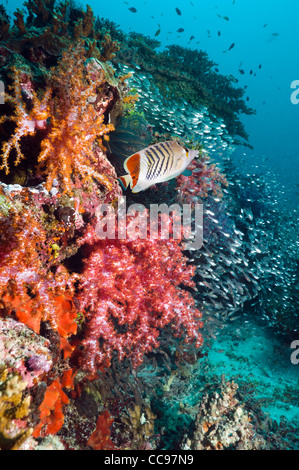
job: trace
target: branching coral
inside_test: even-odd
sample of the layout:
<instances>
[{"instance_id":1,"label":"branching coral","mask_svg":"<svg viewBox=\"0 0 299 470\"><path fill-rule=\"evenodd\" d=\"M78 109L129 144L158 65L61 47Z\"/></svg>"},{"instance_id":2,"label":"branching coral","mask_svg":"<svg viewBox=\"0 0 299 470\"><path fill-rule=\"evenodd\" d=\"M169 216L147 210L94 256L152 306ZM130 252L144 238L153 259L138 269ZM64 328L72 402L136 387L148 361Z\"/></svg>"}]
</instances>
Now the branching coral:
<instances>
[{"instance_id":1,"label":"branching coral","mask_svg":"<svg viewBox=\"0 0 299 470\"><path fill-rule=\"evenodd\" d=\"M110 34L106 33L104 36L103 40L101 42L101 47L102 51L101 60L108 61L112 60L115 56L117 51L119 51L120 45L121 44L117 41L112 41Z\"/></svg>"},{"instance_id":2,"label":"branching coral","mask_svg":"<svg viewBox=\"0 0 299 470\"><path fill-rule=\"evenodd\" d=\"M136 33L132 33L123 39L121 49L116 60L125 64L138 64L143 70L152 73L152 79L159 89L166 102L174 100L183 104L183 100L192 106L197 107L201 104L207 107L211 113L223 118L229 131L233 135L239 135L248 141L248 135L239 119L239 113L252 114L256 111L247 106L243 98L245 90L234 86L238 80L233 77L220 75L213 66L217 65L207 57L206 52L186 48L176 45L169 46L163 51L156 52L156 44ZM117 33L112 27L111 32L112 36Z\"/></svg>"},{"instance_id":3,"label":"branching coral","mask_svg":"<svg viewBox=\"0 0 299 470\"><path fill-rule=\"evenodd\" d=\"M194 287L191 278L194 272L193 266L188 266L182 252L182 248L177 240L153 240L149 238L142 240L119 239L115 240L101 240L92 245L92 252L86 261L81 283L81 308L86 311L87 322L84 340L81 342L84 347L81 361L82 367L94 373L99 366L110 363L113 351L117 351L120 360L126 357L130 358L135 367L143 361L143 355L158 346L159 330L170 324L175 336L184 336L186 342L194 342L198 346L202 343L199 329L202 325L200 320L201 314L195 307L192 295L180 286ZM95 237L88 232L84 238L90 242ZM129 223L129 227L135 223L133 219Z\"/></svg>"},{"instance_id":4,"label":"branching coral","mask_svg":"<svg viewBox=\"0 0 299 470\"><path fill-rule=\"evenodd\" d=\"M35 62L45 62L48 54L56 56L60 55L62 49L75 42L79 39L85 40L86 44L89 49L88 56L93 56L103 61L111 60L119 49L119 44L118 40L112 40L107 31L100 31L96 24L94 15L91 8L88 4L85 11L68 1L62 2L58 2L51 0L29 0L23 4L27 9L27 15L23 10L19 9L14 13L15 18L13 27L11 27L11 22L5 12L4 7L0 9L0 38L5 40L5 44L9 50L13 50L23 55L29 56Z\"/></svg>"}]
</instances>

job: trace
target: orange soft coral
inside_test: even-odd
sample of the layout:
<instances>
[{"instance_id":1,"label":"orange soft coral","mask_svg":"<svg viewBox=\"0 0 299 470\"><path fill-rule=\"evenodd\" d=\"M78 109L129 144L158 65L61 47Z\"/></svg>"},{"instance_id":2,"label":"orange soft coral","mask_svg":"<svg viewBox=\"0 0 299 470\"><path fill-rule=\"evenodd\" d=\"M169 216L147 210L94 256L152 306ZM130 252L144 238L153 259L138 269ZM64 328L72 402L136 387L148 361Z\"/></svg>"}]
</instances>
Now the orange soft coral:
<instances>
[{"instance_id":1,"label":"orange soft coral","mask_svg":"<svg viewBox=\"0 0 299 470\"><path fill-rule=\"evenodd\" d=\"M46 189L51 190L54 179L58 180L61 189L66 193L72 193L72 186L74 179L79 178L85 184L94 180L111 191L114 180L98 171L98 159L94 148L108 138L107 134L114 129L113 124L104 124L104 112L110 101L103 91L105 83L105 72L99 62L96 69L89 70L85 65L85 47L80 43L75 46L64 51L57 67L52 68L48 77L46 90L42 98L38 97L27 74L15 68L13 70L14 77L10 95L6 95L6 101L14 106L14 114L10 116L1 116L0 125L9 119L16 123L16 128L10 139L2 145L2 162L0 168L9 173L8 159L13 149L16 151L15 166L25 157L20 146L23 136L34 136L39 129L47 129L47 135L41 142L41 150L38 157L38 173L46 177ZM26 106L23 95L31 105ZM100 100L103 106L97 107Z\"/></svg>"},{"instance_id":2,"label":"orange soft coral","mask_svg":"<svg viewBox=\"0 0 299 470\"><path fill-rule=\"evenodd\" d=\"M71 276L63 266L59 266L54 273L51 268L45 247L47 243L47 235L38 218L28 209L24 209L20 212L11 209L9 216L0 218L0 313L4 311L4 316L13 312L17 319L32 328L35 332L39 333L41 321L49 321L53 329L59 332L60 336L65 339L70 335L76 333L77 326L76 321L77 314L72 302L74 291L74 283L77 278L76 274Z\"/></svg>"},{"instance_id":3,"label":"orange soft coral","mask_svg":"<svg viewBox=\"0 0 299 470\"><path fill-rule=\"evenodd\" d=\"M92 434L88 440L87 445L91 447L95 450L111 450L116 449L110 437L110 427L114 420L110 415L108 410L105 410L102 414L98 416L96 426L96 430Z\"/></svg>"},{"instance_id":4,"label":"orange soft coral","mask_svg":"<svg viewBox=\"0 0 299 470\"><path fill-rule=\"evenodd\" d=\"M33 88L29 77L25 72L13 66L12 70L13 74L13 84L8 88L13 94L5 94L5 102L14 106L14 114L11 116L1 116L0 120L0 124L9 120L16 123L16 127L14 133L9 140L3 143L2 150L2 162L0 169L5 171L7 175L9 171L8 159L12 149L15 149L17 157L14 162L16 166L24 157L20 145L21 139L26 136L35 134L37 129L41 129L46 127L46 122L50 115L50 104L51 90L47 89L42 98L39 98ZM26 98L30 100L31 106L30 112L27 108L21 92L26 92Z\"/></svg>"},{"instance_id":5,"label":"orange soft coral","mask_svg":"<svg viewBox=\"0 0 299 470\"><path fill-rule=\"evenodd\" d=\"M75 47L64 52L58 67L52 71L51 82L56 94L52 104L53 112L51 119L51 129L47 138L42 141L41 152L38 159L39 163L39 168L43 170L47 176L46 188L50 189L55 178L59 180L65 192L70 192L72 183L72 176L78 176L86 183L93 178L111 190L112 182L104 175L97 172L96 167L98 162L93 150L93 146L96 140L99 140L115 127L110 124L104 124L104 115L97 112L93 103L97 98L97 91L104 83L104 70L100 71L96 74L89 73L84 66L85 56L84 46L80 44Z\"/></svg>"},{"instance_id":6,"label":"orange soft coral","mask_svg":"<svg viewBox=\"0 0 299 470\"><path fill-rule=\"evenodd\" d=\"M33 437L43 437L49 434L56 434L61 428L64 422L63 405L68 404L69 400L67 396L63 391L61 385L58 380L54 380L51 385L47 389L43 401L39 408L40 412L40 421L34 430Z\"/></svg>"}]
</instances>

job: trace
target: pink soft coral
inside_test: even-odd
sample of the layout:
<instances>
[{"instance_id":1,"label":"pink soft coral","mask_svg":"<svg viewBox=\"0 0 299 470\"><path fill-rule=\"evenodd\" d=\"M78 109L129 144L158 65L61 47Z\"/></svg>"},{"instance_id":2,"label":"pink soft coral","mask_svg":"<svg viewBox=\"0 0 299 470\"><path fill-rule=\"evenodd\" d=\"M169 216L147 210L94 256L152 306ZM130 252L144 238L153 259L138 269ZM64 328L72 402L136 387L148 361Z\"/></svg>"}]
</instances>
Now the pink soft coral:
<instances>
[{"instance_id":1,"label":"pink soft coral","mask_svg":"<svg viewBox=\"0 0 299 470\"><path fill-rule=\"evenodd\" d=\"M187 177L181 174L177 179L178 199L180 203L189 204L196 202L200 199L205 199L210 192L215 196L221 198L223 194L222 191L222 185L227 186L228 184L224 174L222 174L215 164L210 164L210 158L206 155L202 154L200 159L194 159L188 167L188 169L192 171L192 175Z\"/></svg>"},{"instance_id":2,"label":"pink soft coral","mask_svg":"<svg viewBox=\"0 0 299 470\"><path fill-rule=\"evenodd\" d=\"M152 240L148 238L143 240L99 240L92 247L90 257L86 261L81 283L81 308L86 312L87 324L83 342L84 350L81 361L82 367L93 373L102 365L110 363L113 351L117 351L120 361L125 357L130 357L134 367L139 366L143 359L143 355L159 345L158 340L160 329L171 324L175 336L185 336L185 342L193 342L200 347L202 340L199 329L202 325L200 320L201 314L195 307L195 303L190 293L183 289L182 285L193 287L192 275L195 267L187 265L180 243L176 240ZM90 232L84 239L93 242L93 236Z\"/></svg>"}]
</instances>

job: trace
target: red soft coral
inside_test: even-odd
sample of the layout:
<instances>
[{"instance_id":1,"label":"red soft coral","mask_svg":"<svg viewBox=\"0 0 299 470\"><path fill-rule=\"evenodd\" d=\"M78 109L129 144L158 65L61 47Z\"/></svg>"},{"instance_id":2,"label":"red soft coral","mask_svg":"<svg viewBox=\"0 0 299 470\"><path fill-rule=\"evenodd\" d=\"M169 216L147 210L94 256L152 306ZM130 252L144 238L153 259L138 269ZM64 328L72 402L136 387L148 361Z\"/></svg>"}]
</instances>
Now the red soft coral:
<instances>
[{"instance_id":1,"label":"red soft coral","mask_svg":"<svg viewBox=\"0 0 299 470\"><path fill-rule=\"evenodd\" d=\"M201 314L195 307L194 301L190 293L183 289L182 285L193 287L192 277L195 267L188 266L179 241L171 239L167 240L152 240L148 237L147 239L127 240L99 240L92 247L92 252L86 261L81 283L81 307L86 313L87 323L83 343L84 349L81 360L82 367L93 373L104 363L110 363L113 351L117 351L120 361L125 357L131 358L133 366L137 366L142 362L144 354L157 347L160 330L171 324L175 336L185 336L185 342L194 342L198 347L201 343L201 336L199 332ZM87 234L85 240L93 241L91 235Z\"/></svg>"},{"instance_id":2,"label":"red soft coral","mask_svg":"<svg viewBox=\"0 0 299 470\"><path fill-rule=\"evenodd\" d=\"M98 416L96 426L96 430L92 434L88 440L87 445L91 447L95 450L112 450L116 448L110 438L110 427L114 420L106 409L102 414Z\"/></svg>"},{"instance_id":3,"label":"red soft coral","mask_svg":"<svg viewBox=\"0 0 299 470\"><path fill-rule=\"evenodd\" d=\"M49 434L56 434L61 428L64 422L63 406L68 404L69 400L67 396L63 391L61 385L58 380L55 380L47 389L42 403L39 408L40 412L40 422L35 428L33 433L33 437L43 437Z\"/></svg>"},{"instance_id":4,"label":"red soft coral","mask_svg":"<svg viewBox=\"0 0 299 470\"><path fill-rule=\"evenodd\" d=\"M187 177L181 174L177 179L178 201L183 204L198 202L199 199L206 198L210 192L217 197L222 197L222 185L227 186L228 184L224 174L222 174L215 164L210 164L209 156L202 154L200 159L194 159L188 167L188 169L192 171L192 175Z\"/></svg>"},{"instance_id":5,"label":"red soft coral","mask_svg":"<svg viewBox=\"0 0 299 470\"><path fill-rule=\"evenodd\" d=\"M37 216L30 209L24 209L19 212L12 208L8 216L0 218L0 314L4 316L13 312L17 319L32 328L35 332L39 333L41 321L49 321L53 329L57 330L63 339L76 332L76 311L72 303L72 299L74 292L74 283L77 278L76 274L72 276L61 264L54 273L51 269L50 257L47 248L49 243L47 234Z\"/></svg>"}]
</instances>

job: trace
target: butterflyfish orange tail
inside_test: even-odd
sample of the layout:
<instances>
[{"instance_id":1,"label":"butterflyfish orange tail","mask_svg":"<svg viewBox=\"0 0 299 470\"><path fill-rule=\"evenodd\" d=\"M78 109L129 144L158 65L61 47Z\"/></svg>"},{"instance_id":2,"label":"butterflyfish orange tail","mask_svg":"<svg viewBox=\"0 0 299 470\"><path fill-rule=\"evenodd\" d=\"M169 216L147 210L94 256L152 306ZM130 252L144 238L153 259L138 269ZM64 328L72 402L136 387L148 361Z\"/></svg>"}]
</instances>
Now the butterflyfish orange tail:
<instances>
[{"instance_id":1,"label":"butterflyfish orange tail","mask_svg":"<svg viewBox=\"0 0 299 470\"><path fill-rule=\"evenodd\" d=\"M132 180L131 177L131 175L123 175L118 178L118 180L122 188L125 190L128 188Z\"/></svg>"}]
</instances>

